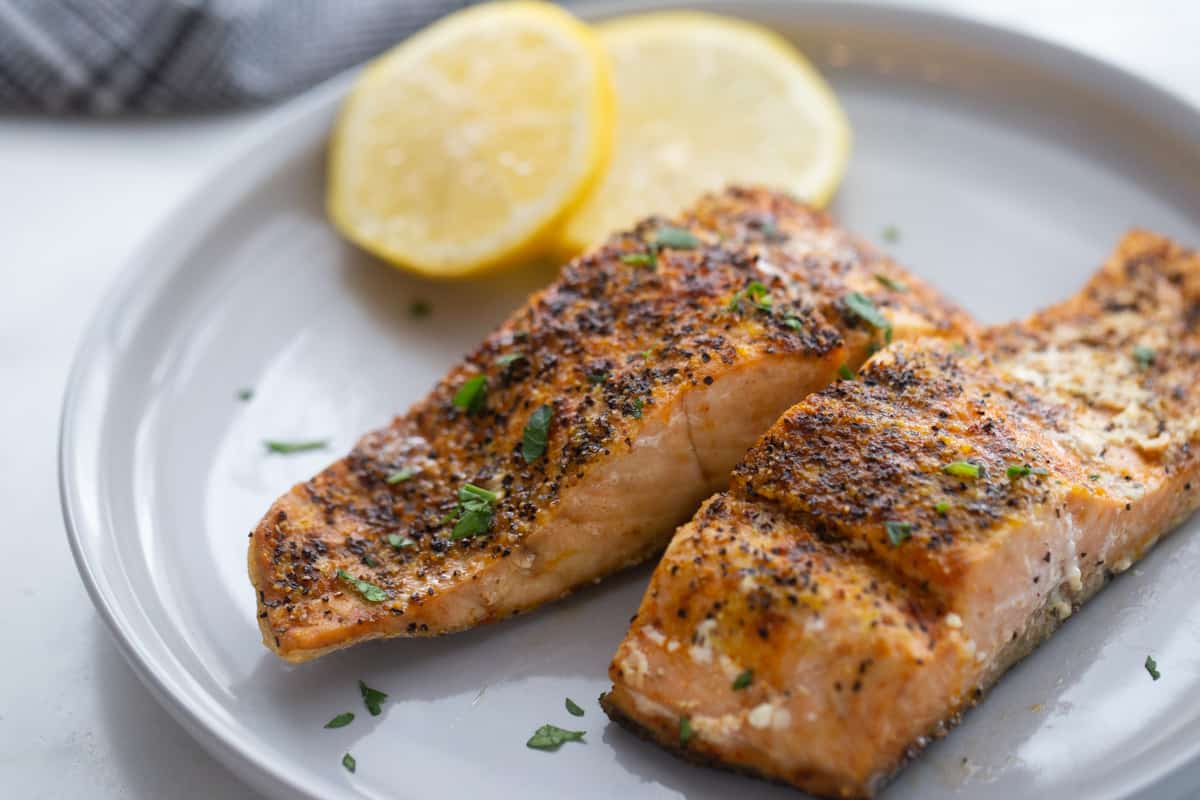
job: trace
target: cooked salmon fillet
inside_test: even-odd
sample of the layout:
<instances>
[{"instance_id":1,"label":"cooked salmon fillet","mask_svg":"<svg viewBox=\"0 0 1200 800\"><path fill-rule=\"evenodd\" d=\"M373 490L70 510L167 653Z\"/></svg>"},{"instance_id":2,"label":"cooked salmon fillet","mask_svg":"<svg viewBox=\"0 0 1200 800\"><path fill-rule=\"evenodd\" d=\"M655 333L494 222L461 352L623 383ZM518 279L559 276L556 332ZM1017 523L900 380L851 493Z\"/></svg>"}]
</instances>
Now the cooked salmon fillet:
<instances>
[{"instance_id":1,"label":"cooked salmon fillet","mask_svg":"<svg viewBox=\"0 0 1200 800\"><path fill-rule=\"evenodd\" d=\"M779 194L737 189L706 198L678 220L651 219L565 267L555 284L535 295L406 414L363 438L349 455L280 497L250 536L249 567L265 644L285 659L298 662L370 638L443 634L517 614L662 550L676 526L689 518L706 496L727 484L731 467L788 406L861 363L888 339L927 335L962 336L972 330L968 317L895 264L833 225L827 217Z\"/></svg>"},{"instance_id":2,"label":"cooked salmon fillet","mask_svg":"<svg viewBox=\"0 0 1200 800\"><path fill-rule=\"evenodd\" d=\"M609 671L615 687L602 701L609 715L688 758L750 772L828 797L870 797L932 738L944 734L1005 670L1031 651L1116 573L1123 572L1200 504L1200 256L1151 233L1133 232L1081 294L1025 321L987 331L968 349L929 339L898 343L868 361L856 382L840 382L790 408L737 466L728 490L715 496L674 536Z\"/></svg>"}]
</instances>

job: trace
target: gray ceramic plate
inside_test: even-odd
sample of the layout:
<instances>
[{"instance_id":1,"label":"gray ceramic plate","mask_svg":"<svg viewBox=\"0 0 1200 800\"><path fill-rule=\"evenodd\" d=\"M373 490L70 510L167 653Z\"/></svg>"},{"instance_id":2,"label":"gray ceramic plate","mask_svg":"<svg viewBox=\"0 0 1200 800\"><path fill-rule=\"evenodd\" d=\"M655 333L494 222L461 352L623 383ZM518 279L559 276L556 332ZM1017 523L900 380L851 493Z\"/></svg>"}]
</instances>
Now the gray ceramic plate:
<instances>
[{"instance_id":1,"label":"gray ceramic plate","mask_svg":"<svg viewBox=\"0 0 1200 800\"><path fill-rule=\"evenodd\" d=\"M274 796L332 797L792 797L786 789L683 764L608 724L596 705L609 659L649 573L639 569L517 621L441 640L376 643L302 667L287 667L261 648L244 563L245 535L276 494L323 465L329 454L269 458L260 443L266 437L330 437L337 452L420 396L441 372L548 276L534 271L486 282L435 286L394 272L345 245L326 223L321 209L323 145L345 80L312 93L280 111L248 147L168 222L121 278L84 342L65 404L61 461L64 506L77 564L94 600L142 679L201 743L258 788ZM1172 97L1104 64L1023 36L934 14L857 5L714 1L708 7L764 21L797 41L825 71L844 101L857 133L851 169L833 209L847 225L871 237L896 226L895 255L988 321L1019 317L1076 289L1128 226L1143 224L1200 245L1200 116ZM1200 527L1195 519L1075 617L1053 640L1015 670L959 729L920 758L889 791L888 798L1193 797L1200 773L1189 766L1200 753ZM358 678L392 694L385 714L333 732L321 727L334 713L360 708ZM583 726L589 742L549 754L525 749L526 736L546 721ZM405 311L417 296L433 301L433 318L414 322ZM1153 683L1141 666L1148 652L1158 659L1164 678ZM564 715L566 695L587 708L580 721ZM358 758L355 776L339 765L346 750ZM244 385L256 389L250 403L234 397Z\"/></svg>"}]
</instances>

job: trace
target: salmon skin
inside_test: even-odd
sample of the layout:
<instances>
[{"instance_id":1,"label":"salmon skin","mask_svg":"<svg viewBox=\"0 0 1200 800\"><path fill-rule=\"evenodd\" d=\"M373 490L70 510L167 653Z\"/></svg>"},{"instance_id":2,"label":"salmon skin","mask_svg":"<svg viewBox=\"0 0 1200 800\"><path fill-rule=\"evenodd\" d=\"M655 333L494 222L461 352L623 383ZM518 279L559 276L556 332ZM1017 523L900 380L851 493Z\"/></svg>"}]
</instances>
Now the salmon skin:
<instances>
[{"instance_id":1,"label":"salmon skin","mask_svg":"<svg viewBox=\"0 0 1200 800\"><path fill-rule=\"evenodd\" d=\"M677 220L650 219L566 266L555 283L532 298L402 417L363 438L349 455L278 498L251 535L248 563L265 644L284 659L300 662L366 639L444 634L518 614L660 551L706 496L728 484L729 469L788 406L860 364L889 338L969 333L971 320L938 294L817 212L787 197L754 189L734 189L705 198Z\"/></svg>"},{"instance_id":2,"label":"salmon skin","mask_svg":"<svg viewBox=\"0 0 1200 800\"><path fill-rule=\"evenodd\" d=\"M687 758L745 771L832 798L872 797L906 761L951 727L1009 667L1030 652L1116 573L1122 572L1200 505L1200 257L1152 234L1134 231L1078 296L1022 322L985 331L969 349L930 339L899 343L870 359L855 382L840 382L790 409L737 465L729 490L711 498L673 538L609 671L614 687L601 701L610 716Z\"/></svg>"}]
</instances>

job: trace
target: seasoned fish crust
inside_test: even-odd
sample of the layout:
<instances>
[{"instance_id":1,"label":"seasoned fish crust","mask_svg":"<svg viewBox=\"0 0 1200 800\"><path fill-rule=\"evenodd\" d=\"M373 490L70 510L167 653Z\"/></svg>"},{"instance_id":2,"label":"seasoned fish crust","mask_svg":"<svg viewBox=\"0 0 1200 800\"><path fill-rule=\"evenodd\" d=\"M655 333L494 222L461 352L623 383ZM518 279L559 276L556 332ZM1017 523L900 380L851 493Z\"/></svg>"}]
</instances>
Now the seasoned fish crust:
<instances>
[{"instance_id":1,"label":"seasoned fish crust","mask_svg":"<svg viewBox=\"0 0 1200 800\"><path fill-rule=\"evenodd\" d=\"M602 701L611 717L690 757L757 774L827 797L870 797L933 737L943 735L1011 665L1031 651L1114 574L1123 571L1200 505L1200 256L1151 233L1133 232L1080 295L1024 321L986 331L965 349L937 339L901 342L871 358L855 382L839 382L788 410L737 465L729 491L713 496L671 542L609 670L615 687ZM684 718L692 737L680 742Z\"/></svg>"},{"instance_id":2,"label":"seasoned fish crust","mask_svg":"<svg viewBox=\"0 0 1200 800\"><path fill-rule=\"evenodd\" d=\"M705 496L727 484L729 470L786 407L860 364L887 339L934 335L965 339L974 327L961 311L868 246L835 227L826 216L782 195L754 189L734 189L704 198L678 220L651 219L564 267L556 283L535 295L406 414L363 438L349 455L278 499L251 535L249 562L265 644L286 660L301 661L368 638L444 634L519 613L659 551ZM481 530L457 539L460 492L467 483L486 491ZM549 416L545 449L527 460L524 433L536 416ZM468 388L482 377L487 386L471 405Z\"/></svg>"}]
</instances>

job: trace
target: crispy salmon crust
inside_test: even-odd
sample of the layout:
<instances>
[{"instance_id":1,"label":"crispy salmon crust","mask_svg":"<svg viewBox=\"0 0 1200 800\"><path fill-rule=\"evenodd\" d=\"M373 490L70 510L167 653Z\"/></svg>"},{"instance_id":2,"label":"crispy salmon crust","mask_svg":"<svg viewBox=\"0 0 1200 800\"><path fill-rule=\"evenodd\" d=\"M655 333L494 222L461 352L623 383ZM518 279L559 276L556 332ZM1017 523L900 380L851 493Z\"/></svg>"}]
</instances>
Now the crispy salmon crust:
<instances>
[{"instance_id":1,"label":"crispy salmon crust","mask_svg":"<svg viewBox=\"0 0 1200 800\"><path fill-rule=\"evenodd\" d=\"M911 757L950 728L1012 664L1030 652L1114 574L1124 571L1200 504L1200 256L1151 233L1132 232L1081 294L1027 320L987 331L969 348L928 339L898 343L868 361L856 382L840 382L790 408L738 465L728 490L709 499L691 522L679 529L656 571L636 617L609 670L614 686L602 701L611 717L678 752L835 798L870 797Z\"/></svg>"},{"instance_id":2,"label":"crispy salmon crust","mask_svg":"<svg viewBox=\"0 0 1200 800\"><path fill-rule=\"evenodd\" d=\"M265 644L283 658L297 662L370 638L443 634L517 614L658 552L707 495L726 485L729 471L760 434L791 404L859 365L888 339L927 335L965 338L974 328L964 313L867 245L834 226L827 216L786 197L760 190L733 189L703 199L678 220L651 219L566 266L555 284L535 295L406 414L363 438L349 455L280 497L250 536L249 567ZM472 534L457 538L460 490L468 483L494 494ZM537 415L549 421L544 452L525 450L525 432ZM481 379L487 383L472 405L460 391Z\"/></svg>"}]
</instances>

